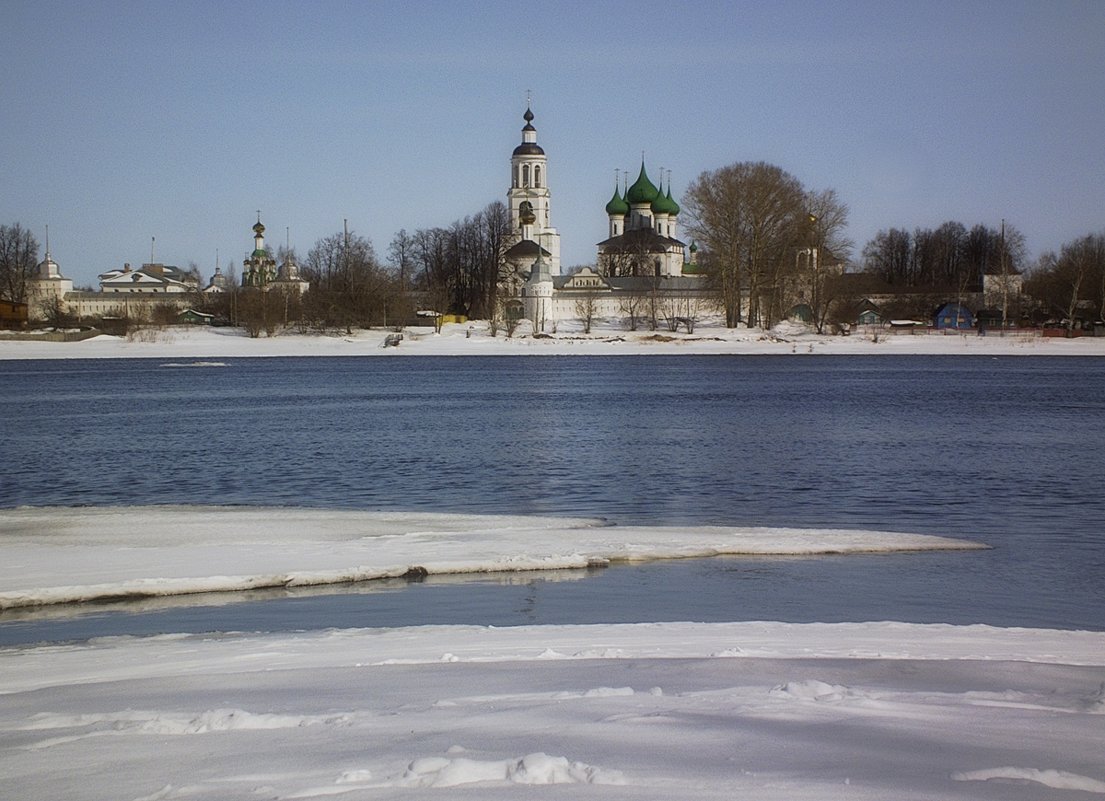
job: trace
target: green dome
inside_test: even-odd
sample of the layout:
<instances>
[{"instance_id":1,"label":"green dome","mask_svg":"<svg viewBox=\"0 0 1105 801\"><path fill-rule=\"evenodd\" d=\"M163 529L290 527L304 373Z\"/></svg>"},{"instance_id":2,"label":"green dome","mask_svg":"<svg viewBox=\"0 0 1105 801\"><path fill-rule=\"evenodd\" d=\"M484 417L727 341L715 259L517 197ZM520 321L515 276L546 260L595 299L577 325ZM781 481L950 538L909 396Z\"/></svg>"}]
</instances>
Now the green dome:
<instances>
[{"instance_id":1,"label":"green dome","mask_svg":"<svg viewBox=\"0 0 1105 801\"><path fill-rule=\"evenodd\" d=\"M647 175L643 162L639 176L633 185L627 190L625 198L626 202L632 205L644 203L652 203L659 195L659 191L656 186L652 184Z\"/></svg>"},{"instance_id":2,"label":"green dome","mask_svg":"<svg viewBox=\"0 0 1105 801\"><path fill-rule=\"evenodd\" d=\"M679 208L670 195L670 190L666 196L663 194L658 194L657 198L651 203L651 209L654 214L664 214L675 215L679 213Z\"/></svg>"},{"instance_id":3,"label":"green dome","mask_svg":"<svg viewBox=\"0 0 1105 801\"><path fill-rule=\"evenodd\" d=\"M616 186L612 199L607 203L605 208L608 215L613 216L624 216L629 213L630 209L629 205L621 195Z\"/></svg>"},{"instance_id":4,"label":"green dome","mask_svg":"<svg viewBox=\"0 0 1105 801\"><path fill-rule=\"evenodd\" d=\"M679 206L672 196L670 186L670 179L666 197L666 200L669 206L669 213L673 216L678 215L681 210Z\"/></svg>"}]
</instances>

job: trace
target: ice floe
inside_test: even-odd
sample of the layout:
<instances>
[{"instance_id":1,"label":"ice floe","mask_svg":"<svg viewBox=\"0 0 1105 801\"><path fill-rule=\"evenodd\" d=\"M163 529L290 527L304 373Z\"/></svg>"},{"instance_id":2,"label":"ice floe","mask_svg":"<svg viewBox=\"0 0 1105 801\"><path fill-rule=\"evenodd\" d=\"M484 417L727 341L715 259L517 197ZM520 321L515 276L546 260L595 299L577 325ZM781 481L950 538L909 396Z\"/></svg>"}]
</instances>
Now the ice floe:
<instances>
[{"instance_id":1,"label":"ice floe","mask_svg":"<svg viewBox=\"0 0 1105 801\"><path fill-rule=\"evenodd\" d=\"M346 583L394 577L593 568L623 562L731 555L807 555L979 549L987 546L958 539L902 532L722 526L611 526L598 519L413 513L378 513L327 509L159 506L149 507L25 508L0 511L0 609L111 599L137 598Z\"/></svg>"}]
</instances>

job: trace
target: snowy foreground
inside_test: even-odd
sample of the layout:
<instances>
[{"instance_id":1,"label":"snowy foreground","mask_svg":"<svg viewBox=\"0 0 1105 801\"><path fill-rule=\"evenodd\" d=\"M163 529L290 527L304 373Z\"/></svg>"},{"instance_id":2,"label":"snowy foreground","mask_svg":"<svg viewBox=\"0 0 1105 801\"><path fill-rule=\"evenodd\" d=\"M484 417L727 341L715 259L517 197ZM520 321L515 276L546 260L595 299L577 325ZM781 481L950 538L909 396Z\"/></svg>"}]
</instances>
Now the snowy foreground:
<instances>
[{"instance_id":1,"label":"snowy foreground","mask_svg":"<svg viewBox=\"0 0 1105 801\"><path fill-rule=\"evenodd\" d=\"M599 323L585 336L576 322L561 323L557 333L548 338L490 336L485 322L446 325L440 335L429 329L407 329L398 347L383 348L387 330L356 331L351 335L334 336L285 334L272 338L250 339L239 329L180 326L142 331L130 339L104 335L80 342L0 341L0 359L114 358L141 357L177 360L206 360L237 357L314 356L395 356L612 355L732 354L907 355L1105 355L1105 338L1047 338L1017 333L979 337L976 333L918 334L856 333L848 337L813 334L807 326L785 323L770 331L727 328L712 320L697 327L694 334L640 331L631 333L616 323ZM193 366L187 361L178 366Z\"/></svg>"},{"instance_id":2,"label":"snowy foreground","mask_svg":"<svg viewBox=\"0 0 1105 801\"><path fill-rule=\"evenodd\" d=\"M961 540L917 534L852 530L692 526L611 526L598 519L326 510L283 508L157 506L153 507L29 508L0 511L0 609L130 597L135 598L329 584L415 575L455 574L607 567L610 563L723 555L800 555L979 549L987 546Z\"/></svg>"},{"instance_id":3,"label":"snowy foreground","mask_svg":"<svg viewBox=\"0 0 1105 801\"><path fill-rule=\"evenodd\" d=\"M1079 799L1105 793L1102 734L1105 717L1105 633L903 624L682 624L493 628L467 626L328 631L286 635L225 634L104 639L83 644L0 649L0 766L5 798L122 801L134 799L587 799L819 799Z\"/></svg>"},{"instance_id":4,"label":"snowy foreground","mask_svg":"<svg viewBox=\"0 0 1105 801\"><path fill-rule=\"evenodd\" d=\"M102 638L80 643L0 648L0 798L82 801L301 799L759 799L764 801L924 799L1076 799L1105 795L1102 737L1105 723L1105 633L897 623L687 623L490 628L458 626ZM181 592L401 573L414 566L443 571L524 569L718 553L806 553L976 547L961 541L890 532L605 526L590 520L267 509L159 508L0 510L0 584L6 604L61 602L109 594Z\"/></svg>"}]
</instances>

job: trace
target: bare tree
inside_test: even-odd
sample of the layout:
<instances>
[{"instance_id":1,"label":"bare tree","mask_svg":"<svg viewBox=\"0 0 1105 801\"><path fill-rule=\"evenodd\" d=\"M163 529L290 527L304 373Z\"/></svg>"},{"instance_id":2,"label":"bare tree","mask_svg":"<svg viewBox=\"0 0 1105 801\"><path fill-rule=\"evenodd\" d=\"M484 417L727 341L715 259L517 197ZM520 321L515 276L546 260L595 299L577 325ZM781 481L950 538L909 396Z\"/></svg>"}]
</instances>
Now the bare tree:
<instances>
[{"instance_id":1,"label":"bare tree","mask_svg":"<svg viewBox=\"0 0 1105 801\"><path fill-rule=\"evenodd\" d=\"M508 338L513 337L522 320L525 319L524 312L524 306L521 300L513 297L504 297L500 295L498 301L498 305L500 310L502 325L506 332Z\"/></svg>"},{"instance_id":2,"label":"bare tree","mask_svg":"<svg viewBox=\"0 0 1105 801\"><path fill-rule=\"evenodd\" d=\"M41 317L49 325L55 328L63 328L71 324L73 318L69 311L68 306L62 298L56 294L52 294L39 301L38 308Z\"/></svg>"},{"instance_id":3,"label":"bare tree","mask_svg":"<svg viewBox=\"0 0 1105 801\"><path fill-rule=\"evenodd\" d=\"M405 250L408 246L412 269L417 273L420 291L446 296L441 311L477 317L489 317L494 313L501 280L502 257L507 236L510 231L510 213L505 205L496 200L474 215L456 221L448 228L419 229L402 244ZM399 258L398 252L392 250L392 260ZM399 246L393 241L393 249Z\"/></svg>"},{"instance_id":4,"label":"bare tree","mask_svg":"<svg viewBox=\"0 0 1105 801\"><path fill-rule=\"evenodd\" d=\"M619 311L625 315L626 325L630 331L637 331L645 315L647 300L643 294L631 290L619 298Z\"/></svg>"},{"instance_id":5,"label":"bare tree","mask_svg":"<svg viewBox=\"0 0 1105 801\"><path fill-rule=\"evenodd\" d=\"M388 262L397 276L398 282L398 288L400 292L406 292L413 271L415 260L414 253L415 247L413 237L407 233L406 229L401 229L393 238L388 248Z\"/></svg>"},{"instance_id":6,"label":"bare tree","mask_svg":"<svg viewBox=\"0 0 1105 801\"><path fill-rule=\"evenodd\" d=\"M683 206L689 220L687 229L710 253L711 279L725 309L727 326L734 327L741 322L743 293L747 285L749 300L749 325L761 324L768 326L780 312L782 300L781 279L791 265L790 253L805 215L806 194L800 182L779 167L762 162L743 162L703 173L691 183L683 199Z\"/></svg>"},{"instance_id":7,"label":"bare tree","mask_svg":"<svg viewBox=\"0 0 1105 801\"><path fill-rule=\"evenodd\" d=\"M1100 277L1105 271L1105 233L1086 236L1064 245L1054 266L1054 273L1066 296L1066 312L1068 336L1072 334L1080 308L1084 300L1097 311L1101 311L1101 303L1085 296L1087 288L1091 291L1095 290L1099 284L1105 285L1105 278Z\"/></svg>"},{"instance_id":8,"label":"bare tree","mask_svg":"<svg viewBox=\"0 0 1105 801\"><path fill-rule=\"evenodd\" d=\"M827 319L841 282L836 279L843 270L843 265L850 256L853 245L852 240L846 236L846 231L849 209L838 197L835 190L830 189L817 192L808 192L806 197L807 223L805 231L804 260L796 257L796 267L805 263L806 274L797 276L799 285L809 288L809 302L816 330L822 334Z\"/></svg>"},{"instance_id":9,"label":"bare tree","mask_svg":"<svg viewBox=\"0 0 1105 801\"><path fill-rule=\"evenodd\" d=\"M338 327L351 334L354 326L367 326L385 322L389 300L396 294L395 286L379 265L371 241L354 233L340 232L319 240L309 252L301 273L311 284L311 288L304 300L304 312L323 327Z\"/></svg>"},{"instance_id":10,"label":"bare tree","mask_svg":"<svg viewBox=\"0 0 1105 801\"><path fill-rule=\"evenodd\" d=\"M585 334L590 334L592 326L598 310L598 294L592 289L584 289L579 291L575 301L575 310L576 316L580 321L583 326Z\"/></svg>"},{"instance_id":11,"label":"bare tree","mask_svg":"<svg viewBox=\"0 0 1105 801\"><path fill-rule=\"evenodd\" d=\"M15 303L23 303L27 301L27 282L34 276L38 263L38 243L34 236L17 222L10 226L0 226L0 298Z\"/></svg>"},{"instance_id":12,"label":"bare tree","mask_svg":"<svg viewBox=\"0 0 1105 801\"><path fill-rule=\"evenodd\" d=\"M690 292L683 292L680 297L680 322L684 325L685 329L688 334L693 334L702 313L703 300L699 294Z\"/></svg>"},{"instance_id":13,"label":"bare tree","mask_svg":"<svg viewBox=\"0 0 1105 801\"><path fill-rule=\"evenodd\" d=\"M662 311L662 316L668 331L673 333L678 331L680 320L680 298L674 293L666 293L662 299L661 305Z\"/></svg>"},{"instance_id":14,"label":"bare tree","mask_svg":"<svg viewBox=\"0 0 1105 801\"><path fill-rule=\"evenodd\" d=\"M907 230L891 228L885 231L881 231L864 247L862 256L865 271L876 276L889 285L906 286L913 286L915 279L914 273L913 242L911 234Z\"/></svg>"},{"instance_id":15,"label":"bare tree","mask_svg":"<svg viewBox=\"0 0 1105 801\"><path fill-rule=\"evenodd\" d=\"M269 293L255 287L248 287L239 294L237 302L237 313L238 321L245 330L250 338L258 338L262 330L267 328L267 318L269 311Z\"/></svg>"}]
</instances>

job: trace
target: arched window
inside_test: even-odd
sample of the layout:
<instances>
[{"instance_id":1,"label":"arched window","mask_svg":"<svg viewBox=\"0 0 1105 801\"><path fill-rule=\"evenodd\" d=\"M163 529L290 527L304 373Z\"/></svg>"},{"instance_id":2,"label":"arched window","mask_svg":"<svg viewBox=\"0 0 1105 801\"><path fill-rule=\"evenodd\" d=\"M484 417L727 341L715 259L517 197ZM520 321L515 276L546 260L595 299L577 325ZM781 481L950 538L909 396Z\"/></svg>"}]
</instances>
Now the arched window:
<instances>
[{"instance_id":1,"label":"arched window","mask_svg":"<svg viewBox=\"0 0 1105 801\"><path fill-rule=\"evenodd\" d=\"M537 189L541 187L541 169L540 165L535 165L534 170L534 185Z\"/></svg>"},{"instance_id":2,"label":"arched window","mask_svg":"<svg viewBox=\"0 0 1105 801\"><path fill-rule=\"evenodd\" d=\"M522 183L523 187L528 187L530 179L529 166L528 164L522 166Z\"/></svg>"},{"instance_id":3,"label":"arched window","mask_svg":"<svg viewBox=\"0 0 1105 801\"><path fill-rule=\"evenodd\" d=\"M513 188L518 188L520 185L520 168L516 166L513 175Z\"/></svg>"}]
</instances>

